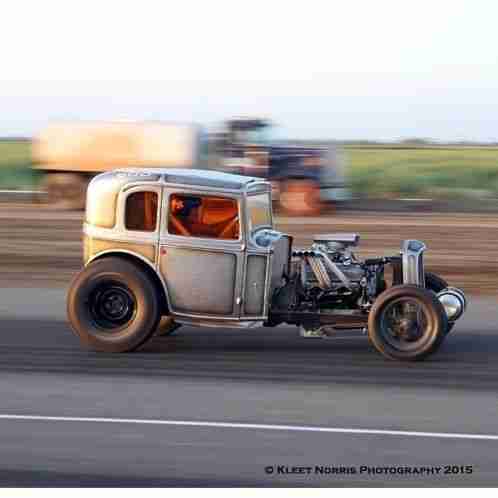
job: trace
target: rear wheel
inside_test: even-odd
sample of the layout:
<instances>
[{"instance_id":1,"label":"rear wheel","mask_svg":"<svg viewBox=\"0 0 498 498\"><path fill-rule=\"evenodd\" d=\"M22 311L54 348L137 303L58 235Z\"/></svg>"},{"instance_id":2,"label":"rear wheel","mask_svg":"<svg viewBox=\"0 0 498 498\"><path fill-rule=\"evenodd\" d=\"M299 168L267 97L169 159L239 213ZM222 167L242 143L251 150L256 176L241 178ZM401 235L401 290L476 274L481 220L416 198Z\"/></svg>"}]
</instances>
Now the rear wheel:
<instances>
[{"instance_id":1,"label":"rear wheel","mask_svg":"<svg viewBox=\"0 0 498 498\"><path fill-rule=\"evenodd\" d=\"M151 337L156 330L160 317L160 300L154 285L143 271L131 262L114 256L93 262L77 275L73 281L68 294L67 309L69 322L83 344L92 350L106 352L126 352L135 350Z\"/></svg>"},{"instance_id":2,"label":"rear wheel","mask_svg":"<svg viewBox=\"0 0 498 498\"><path fill-rule=\"evenodd\" d=\"M283 182L280 193L279 204L286 214L294 216L307 216L318 215L321 209L320 190L318 183L312 180L298 179L291 179Z\"/></svg>"},{"instance_id":3,"label":"rear wheel","mask_svg":"<svg viewBox=\"0 0 498 498\"><path fill-rule=\"evenodd\" d=\"M375 302L370 312L368 327L369 339L378 351L388 358L396 360L411 361L421 360L438 349L444 338L447 327L447 319L443 307L433 292L417 286L407 285L400 285L392 287L380 295Z\"/></svg>"}]
</instances>

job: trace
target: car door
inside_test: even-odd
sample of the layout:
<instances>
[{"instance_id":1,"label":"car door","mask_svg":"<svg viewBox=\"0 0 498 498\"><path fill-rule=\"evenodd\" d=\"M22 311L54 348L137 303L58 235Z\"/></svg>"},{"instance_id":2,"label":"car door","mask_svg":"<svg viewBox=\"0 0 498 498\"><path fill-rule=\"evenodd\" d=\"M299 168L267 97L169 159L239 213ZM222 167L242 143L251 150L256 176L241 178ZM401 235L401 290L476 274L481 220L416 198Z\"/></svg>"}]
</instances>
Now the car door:
<instances>
[{"instance_id":1,"label":"car door","mask_svg":"<svg viewBox=\"0 0 498 498\"><path fill-rule=\"evenodd\" d=\"M283 284L284 275L289 275L290 253L292 242L290 237L273 229L270 192L270 187L267 183L263 188L259 185L255 184L246 197L247 241L243 307L242 317L247 320L266 320L268 316L271 298L275 289Z\"/></svg>"},{"instance_id":2,"label":"car door","mask_svg":"<svg viewBox=\"0 0 498 498\"><path fill-rule=\"evenodd\" d=\"M159 267L167 286L172 315L222 319L234 319L240 317L242 278L245 246L243 234L243 221L241 216L240 198L235 194L231 194L180 189L165 187L163 195L163 216L161 221Z\"/></svg>"}]
</instances>

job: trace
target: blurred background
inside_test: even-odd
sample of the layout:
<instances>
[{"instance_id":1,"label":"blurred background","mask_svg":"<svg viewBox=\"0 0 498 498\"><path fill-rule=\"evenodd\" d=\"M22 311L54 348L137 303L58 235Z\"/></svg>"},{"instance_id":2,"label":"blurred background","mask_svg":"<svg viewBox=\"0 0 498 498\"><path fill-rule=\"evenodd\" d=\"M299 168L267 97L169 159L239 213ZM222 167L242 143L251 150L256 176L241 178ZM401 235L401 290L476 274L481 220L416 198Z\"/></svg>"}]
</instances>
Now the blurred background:
<instances>
[{"instance_id":1,"label":"blurred background","mask_svg":"<svg viewBox=\"0 0 498 498\"><path fill-rule=\"evenodd\" d=\"M497 449L496 387L498 383L496 305L498 274L498 3L494 0L335 0L167 1L79 0L61 2L17 0L0 7L0 377L0 485L71 486L219 486L254 485L497 486ZM350 334L324 340L300 338L295 327L240 329L184 327L172 336L157 337L131 355L108 355L83 349L66 321L66 297L70 279L82 268L82 230L86 185L97 172L124 166L199 167L267 178L273 183L275 227L294 236L295 248L308 246L316 233L352 232L360 234L359 258L396 254L405 238L426 242L425 267L464 291L469 298L468 312L437 354L413 364L384 361L364 336ZM457 467L449 475L266 475L264 466L290 465ZM67 416L224 422L227 428L67 421ZM233 422L366 429L366 433L322 433L235 429ZM473 468L473 475L461 474L462 465ZM35 417L64 416L59 422Z\"/></svg>"},{"instance_id":2,"label":"blurred background","mask_svg":"<svg viewBox=\"0 0 498 498\"><path fill-rule=\"evenodd\" d=\"M363 235L363 253L393 252L402 238L419 238L428 242L428 262L449 279L473 292L495 292L498 269L494 254L498 198L498 70L494 21L498 7L487 1L420 2L413 4L390 2L308 2L304 5L273 2L199 4L189 0L167 6L149 1L133 4L87 2L54 6L21 1L6 9L0 40L6 48L0 68L0 264L5 285L64 285L81 264L80 232L86 185L97 172L123 166L201 167L267 178L273 182L277 223L305 245L316 231L357 231Z\"/></svg>"}]
</instances>

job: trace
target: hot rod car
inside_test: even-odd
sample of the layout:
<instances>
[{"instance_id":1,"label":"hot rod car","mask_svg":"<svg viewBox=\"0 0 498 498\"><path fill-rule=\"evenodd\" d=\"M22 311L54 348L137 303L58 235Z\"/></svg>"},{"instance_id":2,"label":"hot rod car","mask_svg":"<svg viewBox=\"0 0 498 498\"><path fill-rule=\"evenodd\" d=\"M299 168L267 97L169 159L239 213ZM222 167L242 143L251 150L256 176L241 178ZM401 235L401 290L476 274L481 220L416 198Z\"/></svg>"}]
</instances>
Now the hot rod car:
<instances>
[{"instance_id":1,"label":"hot rod car","mask_svg":"<svg viewBox=\"0 0 498 498\"><path fill-rule=\"evenodd\" d=\"M328 337L338 330L359 329L365 331L374 347L388 358L399 360L419 360L436 351L456 321L465 312L466 300L462 291L447 285L441 278L424 270L424 243L414 240L403 241L399 254L361 260L351 250L359 243L359 235L350 233L317 234L310 248L293 248L293 237L275 230L272 219L270 183L261 179L216 172L191 169L125 169L106 172L95 177L88 186L84 232L84 269L75 276L68 293L67 307L69 322L85 346L98 351L123 352L135 350L156 333L170 334L182 325L210 327L241 327L297 325L303 337Z\"/></svg>"}]
</instances>

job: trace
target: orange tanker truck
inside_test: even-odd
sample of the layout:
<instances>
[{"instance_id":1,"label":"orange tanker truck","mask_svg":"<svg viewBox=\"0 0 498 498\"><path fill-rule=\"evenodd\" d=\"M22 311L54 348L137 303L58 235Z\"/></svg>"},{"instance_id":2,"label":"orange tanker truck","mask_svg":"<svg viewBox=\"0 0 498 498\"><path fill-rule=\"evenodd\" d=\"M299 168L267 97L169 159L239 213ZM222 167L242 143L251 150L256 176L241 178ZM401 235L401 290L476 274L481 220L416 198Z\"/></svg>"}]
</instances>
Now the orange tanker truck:
<instances>
[{"instance_id":1,"label":"orange tanker truck","mask_svg":"<svg viewBox=\"0 0 498 498\"><path fill-rule=\"evenodd\" d=\"M201 161L201 128L196 125L149 122L82 122L80 123L59 123L50 125L40 133L33 143L33 160L35 168L44 172L43 186L48 196L49 203L53 206L69 209L84 209L86 190L87 186L92 177L101 172L123 167L166 167L185 168L198 167Z\"/></svg>"},{"instance_id":2,"label":"orange tanker truck","mask_svg":"<svg viewBox=\"0 0 498 498\"><path fill-rule=\"evenodd\" d=\"M44 186L50 205L63 209L84 209L87 185L92 177L101 172L124 167L196 168L221 170L233 173L261 177L272 182L274 189L274 198L285 212L294 215L305 215L318 214L326 202L344 199L348 194L341 159L332 146L314 147L285 143L277 143L269 138L267 131L272 124L267 120L256 118L235 118L224 122L224 133L208 135L202 127L197 125L157 122L84 122L52 124L42 131L33 144L33 160L35 168L44 172Z\"/></svg>"}]
</instances>

